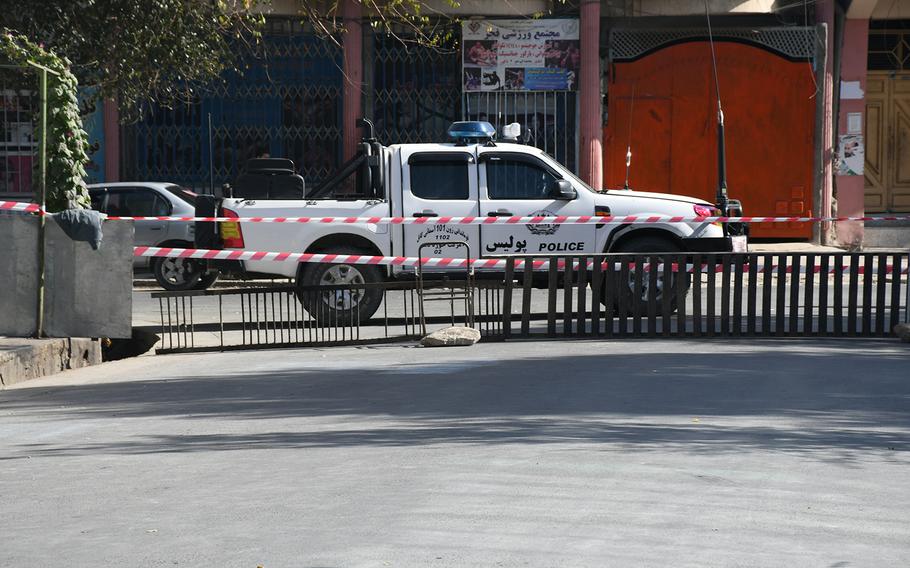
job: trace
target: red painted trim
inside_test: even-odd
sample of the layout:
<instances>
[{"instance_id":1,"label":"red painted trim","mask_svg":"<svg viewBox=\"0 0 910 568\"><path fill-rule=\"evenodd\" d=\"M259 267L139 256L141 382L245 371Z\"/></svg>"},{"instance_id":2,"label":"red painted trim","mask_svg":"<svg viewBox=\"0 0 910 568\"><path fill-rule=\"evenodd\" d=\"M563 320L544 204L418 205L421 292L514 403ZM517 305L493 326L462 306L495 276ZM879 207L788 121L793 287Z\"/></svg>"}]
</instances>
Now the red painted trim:
<instances>
[{"instance_id":1,"label":"red painted trim","mask_svg":"<svg viewBox=\"0 0 910 568\"><path fill-rule=\"evenodd\" d=\"M579 134L580 139L579 156L579 175L583 180L596 189L603 188L603 170L602 157L603 153L600 80L600 0L583 0L580 9L580 21L581 25L580 36L581 64L579 82L580 115Z\"/></svg>"}]
</instances>

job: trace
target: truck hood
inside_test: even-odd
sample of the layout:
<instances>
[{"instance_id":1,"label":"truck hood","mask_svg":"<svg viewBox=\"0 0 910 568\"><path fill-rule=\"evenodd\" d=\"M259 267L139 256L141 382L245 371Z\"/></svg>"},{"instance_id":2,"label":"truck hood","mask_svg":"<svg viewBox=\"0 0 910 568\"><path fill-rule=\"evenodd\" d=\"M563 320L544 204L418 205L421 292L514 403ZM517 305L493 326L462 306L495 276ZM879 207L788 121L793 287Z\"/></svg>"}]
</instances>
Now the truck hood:
<instances>
[{"instance_id":1,"label":"truck hood","mask_svg":"<svg viewBox=\"0 0 910 568\"><path fill-rule=\"evenodd\" d=\"M714 205L703 199L680 195L630 190L605 190L601 193L613 197L623 197L651 199L684 203L712 206Z\"/></svg>"}]
</instances>

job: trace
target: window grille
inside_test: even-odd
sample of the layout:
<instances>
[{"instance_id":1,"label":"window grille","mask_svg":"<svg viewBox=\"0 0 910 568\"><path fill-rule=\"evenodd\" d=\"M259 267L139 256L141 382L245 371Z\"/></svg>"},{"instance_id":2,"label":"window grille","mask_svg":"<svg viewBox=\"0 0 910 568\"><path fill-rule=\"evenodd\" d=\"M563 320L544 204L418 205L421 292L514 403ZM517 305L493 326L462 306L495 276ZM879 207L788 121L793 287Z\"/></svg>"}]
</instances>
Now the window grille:
<instances>
[{"instance_id":1,"label":"window grille","mask_svg":"<svg viewBox=\"0 0 910 568\"><path fill-rule=\"evenodd\" d=\"M167 108L157 105L146 105L142 110L142 120L124 127L123 146L123 177L138 180L168 181L195 188L206 188L209 184L209 156L212 160L215 186L230 182L239 174L247 159L266 156L291 158L309 186L320 181L336 170L341 160L342 54L338 46L309 32L297 21L269 19L258 53L246 59L243 73L225 73L221 80L200 92L196 99ZM208 113L213 121L211 148L208 139Z\"/></svg>"}]
</instances>

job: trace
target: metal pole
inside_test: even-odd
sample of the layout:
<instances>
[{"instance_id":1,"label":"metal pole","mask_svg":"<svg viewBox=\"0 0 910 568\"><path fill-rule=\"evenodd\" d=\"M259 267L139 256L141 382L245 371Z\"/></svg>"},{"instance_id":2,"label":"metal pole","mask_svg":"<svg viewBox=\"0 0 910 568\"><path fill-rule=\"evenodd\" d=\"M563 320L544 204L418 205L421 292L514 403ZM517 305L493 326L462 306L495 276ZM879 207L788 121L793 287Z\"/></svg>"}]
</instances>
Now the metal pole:
<instances>
[{"instance_id":1,"label":"metal pole","mask_svg":"<svg viewBox=\"0 0 910 568\"><path fill-rule=\"evenodd\" d=\"M44 212L46 208L46 162L47 120L47 69L40 68L40 126L39 149L39 161L38 165L39 177L37 200L40 207L39 216L38 241L38 268L37 303L37 328L36 337L44 337L45 285L45 257L46 235L46 220Z\"/></svg>"},{"instance_id":2,"label":"metal pole","mask_svg":"<svg viewBox=\"0 0 910 568\"><path fill-rule=\"evenodd\" d=\"M723 111L720 105L720 99L718 99L718 115L717 132L718 154L718 184L716 197L718 208L721 209L721 215L727 215L727 206L728 202L727 195L727 178L724 125L724 116Z\"/></svg>"},{"instance_id":3,"label":"metal pole","mask_svg":"<svg viewBox=\"0 0 910 568\"><path fill-rule=\"evenodd\" d=\"M908 271L907 280L907 287L905 304L904 309L904 323L910 324L910 271ZM896 273L896 282L899 288L902 277L901 273ZM908 252L907 257L908 264L908 268L910 268L910 252Z\"/></svg>"},{"instance_id":4,"label":"metal pole","mask_svg":"<svg viewBox=\"0 0 910 568\"><path fill-rule=\"evenodd\" d=\"M212 115L210 111L208 114L208 136L209 180L209 195L214 195L214 185L213 162L213 150Z\"/></svg>"}]
</instances>

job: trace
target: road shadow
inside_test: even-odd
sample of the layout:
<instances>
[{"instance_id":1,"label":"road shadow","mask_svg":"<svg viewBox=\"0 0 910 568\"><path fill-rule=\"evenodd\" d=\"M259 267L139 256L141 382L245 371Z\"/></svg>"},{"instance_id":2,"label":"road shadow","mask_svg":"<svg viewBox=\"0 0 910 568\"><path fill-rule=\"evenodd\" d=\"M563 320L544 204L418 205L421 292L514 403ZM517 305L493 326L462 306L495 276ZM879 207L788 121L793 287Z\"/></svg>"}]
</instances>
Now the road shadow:
<instances>
[{"instance_id":1,"label":"road shadow","mask_svg":"<svg viewBox=\"0 0 910 568\"><path fill-rule=\"evenodd\" d=\"M274 373L236 373L226 376L179 376L168 379L15 390L0 393L0 408L12 414L45 418L130 420L135 418L218 419L263 421L248 432L229 434L151 432L116 440L70 445L8 443L19 455L136 454L175 452L450 444L529 444L586 443L644 450L666 449L703 453L741 452L757 449L825 455L824 459L854 460L856 452L874 451L896 459L910 449L910 382L907 378L905 353L861 351L816 349L780 349L780 342L758 344L756 351L682 355L670 353L545 356L476 362L467 349L463 360L396 367L329 369L308 368Z\"/></svg>"}]
</instances>

